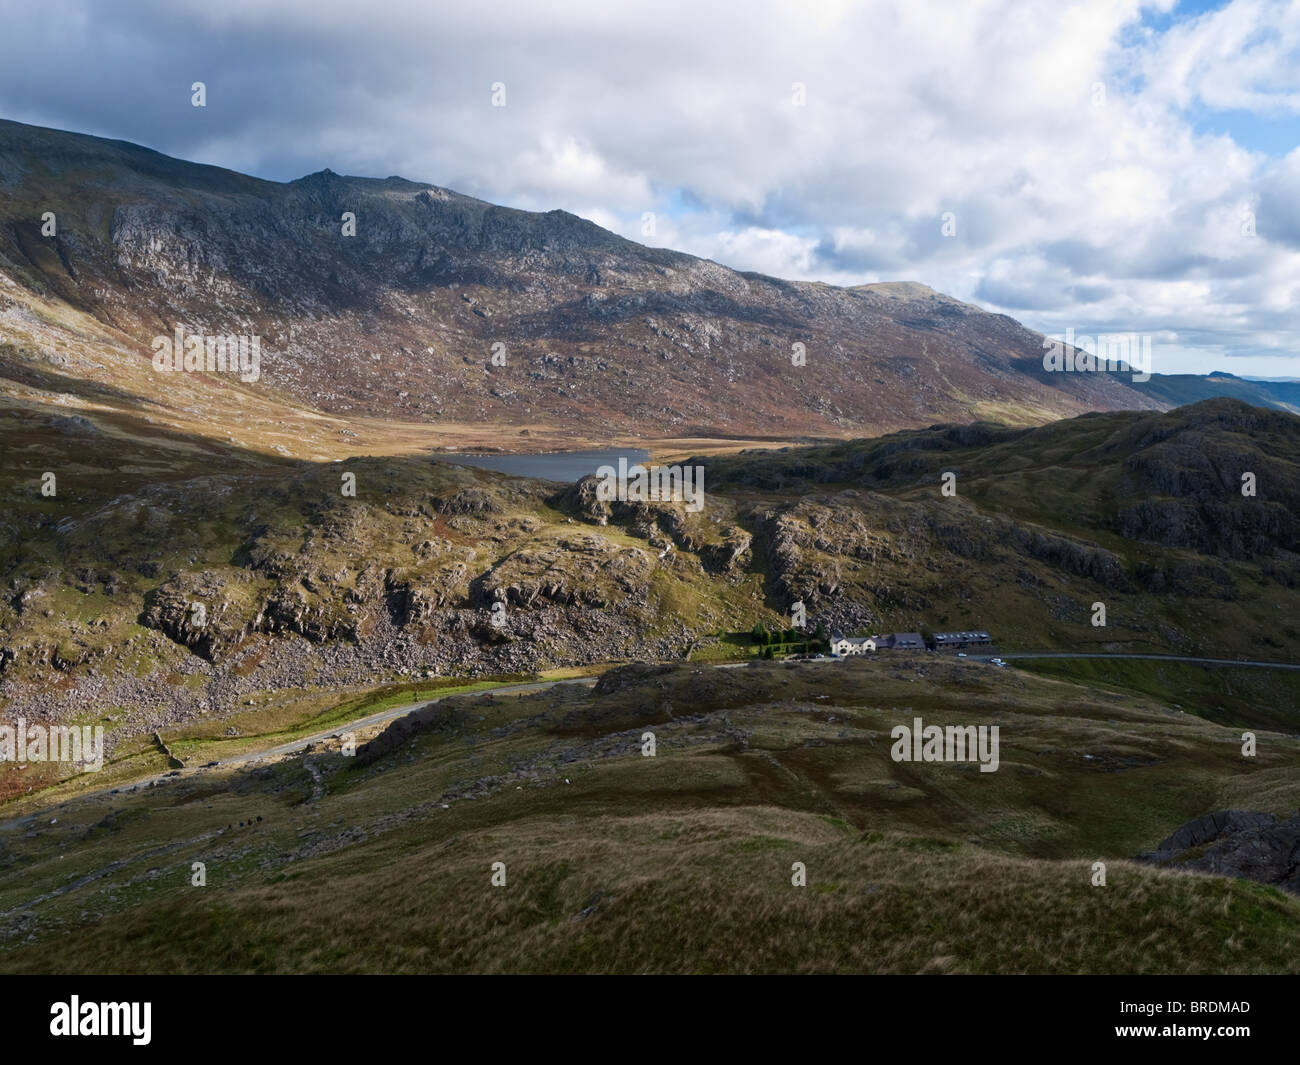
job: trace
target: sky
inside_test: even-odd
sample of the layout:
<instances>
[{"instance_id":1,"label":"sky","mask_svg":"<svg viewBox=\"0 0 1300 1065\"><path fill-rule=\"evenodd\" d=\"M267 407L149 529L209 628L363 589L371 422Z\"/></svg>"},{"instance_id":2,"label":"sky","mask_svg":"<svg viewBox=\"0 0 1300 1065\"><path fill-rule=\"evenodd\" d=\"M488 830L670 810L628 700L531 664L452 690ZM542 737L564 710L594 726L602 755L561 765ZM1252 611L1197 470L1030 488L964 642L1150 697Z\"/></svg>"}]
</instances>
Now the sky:
<instances>
[{"instance_id":1,"label":"sky","mask_svg":"<svg viewBox=\"0 0 1300 1065\"><path fill-rule=\"evenodd\" d=\"M743 270L840 285L914 280L1053 334L1131 333L1151 337L1155 372L1300 376L1300 0L1043 0L529 0L366 0L1 0L0 117L136 142L175 156L282 181L320 170L374 177L399 175L522 209L571 211L635 241L691 252ZM206 107L192 106L192 84L202 81Z\"/></svg>"}]
</instances>

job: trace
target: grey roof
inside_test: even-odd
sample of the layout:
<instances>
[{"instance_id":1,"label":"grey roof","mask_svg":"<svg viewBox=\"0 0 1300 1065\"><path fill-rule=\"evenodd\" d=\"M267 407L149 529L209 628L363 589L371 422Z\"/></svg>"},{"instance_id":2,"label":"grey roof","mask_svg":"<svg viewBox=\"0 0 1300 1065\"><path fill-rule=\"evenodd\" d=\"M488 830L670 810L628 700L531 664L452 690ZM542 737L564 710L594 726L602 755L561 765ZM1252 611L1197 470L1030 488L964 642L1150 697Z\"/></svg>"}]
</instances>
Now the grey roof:
<instances>
[{"instance_id":1,"label":"grey roof","mask_svg":"<svg viewBox=\"0 0 1300 1065\"><path fill-rule=\"evenodd\" d=\"M896 648L900 646L924 648L924 640L919 633L912 633L895 633L874 637L874 639L886 646Z\"/></svg>"}]
</instances>

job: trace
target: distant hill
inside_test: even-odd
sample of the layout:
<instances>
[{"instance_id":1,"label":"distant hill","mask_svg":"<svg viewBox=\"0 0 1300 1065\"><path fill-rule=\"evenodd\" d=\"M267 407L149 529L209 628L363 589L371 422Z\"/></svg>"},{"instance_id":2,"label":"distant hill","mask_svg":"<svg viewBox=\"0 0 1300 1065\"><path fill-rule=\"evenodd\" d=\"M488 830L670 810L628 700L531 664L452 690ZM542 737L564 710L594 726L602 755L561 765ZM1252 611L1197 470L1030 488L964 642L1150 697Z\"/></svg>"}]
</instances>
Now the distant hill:
<instances>
[{"instance_id":1,"label":"distant hill","mask_svg":"<svg viewBox=\"0 0 1300 1065\"><path fill-rule=\"evenodd\" d=\"M1213 397L1231 397L1253 405L1300 413L1300 382L1242 378L1226 372L1217 371L1208 375L1176 375L1152 374L1148 382L1132 382L1131 387L1166 406L1181 406Z\"/></svg>"}]
</instances>

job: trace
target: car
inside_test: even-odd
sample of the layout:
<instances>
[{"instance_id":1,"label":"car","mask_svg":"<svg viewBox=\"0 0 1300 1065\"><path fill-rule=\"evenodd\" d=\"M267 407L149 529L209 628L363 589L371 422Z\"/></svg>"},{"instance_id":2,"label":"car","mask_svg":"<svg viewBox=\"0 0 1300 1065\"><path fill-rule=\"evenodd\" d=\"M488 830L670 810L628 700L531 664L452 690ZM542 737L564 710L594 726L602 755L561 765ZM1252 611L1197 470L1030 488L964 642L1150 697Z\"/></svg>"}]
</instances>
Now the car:
<instances>
[{"instance_id":1,"label":"car","mask_svg":"<svg viewBox=\"0 0 1300 1065\"><path fill-rule=\"evenodd\" d=\"M957 657L965 658L968 657L967 653L963 652L958 652Z\"/></svg>"}]
</instances>

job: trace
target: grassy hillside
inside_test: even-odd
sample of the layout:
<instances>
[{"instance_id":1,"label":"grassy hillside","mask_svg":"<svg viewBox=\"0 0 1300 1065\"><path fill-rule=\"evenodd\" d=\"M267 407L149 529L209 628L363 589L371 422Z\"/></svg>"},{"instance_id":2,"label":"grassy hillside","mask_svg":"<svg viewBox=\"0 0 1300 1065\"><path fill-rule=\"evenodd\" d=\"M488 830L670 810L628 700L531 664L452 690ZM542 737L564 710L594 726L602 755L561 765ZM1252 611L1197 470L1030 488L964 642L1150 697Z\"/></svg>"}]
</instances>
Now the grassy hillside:
<instances>
[{"instance_id":1,"label":"grassy hillside","mask_svg":"<svg viewBox=\"0 0 1300 1065\"><path fill-rule=\"evenodd\" d=\"M1236 731L1132 694L1104 692L975 663L907 657L844 663L760 664L733 670L632 666L604 678L593 691L564 688L513 699L458 695L392 727L351 759L327 749L252 771L191 773L152 788L81 800L0 834L0 970L8 972L532 972L1295 972L1300 952L1300 900L1258 884L1156 870L1127 860L1186 820L1225 805L1288 813L1300 805L1300 739L1263 731L1257 758L1242 759ZM1002 765L987 775L971 765L892 762L889 728L916 715L934 724L999 724ZM1090 886L1094 861L1107 863L1106 887ZM206 863L206 887L192 886L192 862ZM805 863L807 887L792 886L792 863ZM491 886L492 863L505 862L505 886ZM656 735L655 757L641 754L645 731Z\"/></svg>"},{"instance_id":2,"label":"grassy hillside","mask_svg":"<svg viewBox=\"0 0 1300 1065\"><path fill-rule=\"evenodd\" d=\"M705 508L695 514L674 503L605 503L587 482L571 488L414 458L355 457L340 463L307 463L198 440L135 421L128 439L77 420L24 410L0 421L7 457L0 484L11 504L1 516L0 711L9 717L105 724L114 748L161 729L227 720L251 706L299 717L334 694L440 678L470 679L641 658L713 660L747 652L726 634L789 626L793 603L804 602L810 626L851 630L989 629L1001 649L1124 651L1285 660L1297 644L1300 573L1300 418L1220 400L1161 415L1094 415L1042 428L944 427L824 448L793 449L705 461ZM1256 476L1257 496L1240 494L1242 472ZM57 472L57 494L40 493L46 471ZM944 472L955 473L956 495L940 491ZM1093 625L1097 602L1105 605L1106 625ZM355 478L355 496L343 493L345 475Z\"/></svg>"},{"instance_id":3,"label":"grassy hillside","mask_svg":"<svg viewBox=\"0 0 1300 1065\"><path fill-rule=\"evenodd\" d=\"M1228 666L1209 667L1187 663L1132 660L1044 660L1026 659L1015 662L1017 668L1041 675L1060 678L1098 690L1119 690L1137 692L1168 705L1231 727L1253 728L1258 727L1294 732L1300 724L1300 672Z\"/></svg>"}]
</instances>

